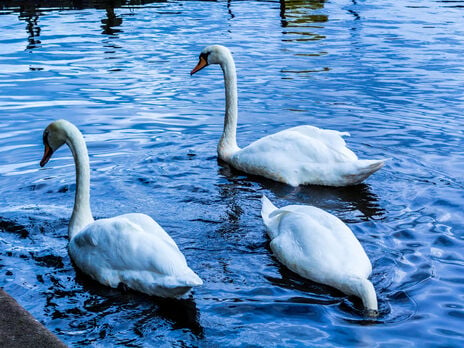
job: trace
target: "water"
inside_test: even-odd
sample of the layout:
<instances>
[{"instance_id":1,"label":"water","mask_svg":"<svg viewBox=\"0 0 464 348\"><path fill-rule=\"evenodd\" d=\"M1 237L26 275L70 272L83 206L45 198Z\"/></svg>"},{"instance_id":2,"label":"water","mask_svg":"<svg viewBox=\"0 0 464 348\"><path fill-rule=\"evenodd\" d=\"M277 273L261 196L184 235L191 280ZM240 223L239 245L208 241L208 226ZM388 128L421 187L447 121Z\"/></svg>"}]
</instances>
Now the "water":
<instances>
[{"instance_id":1,"label":"water","mask_svg":"<svg viewBox=\"0 0 464 348\"><path fill-rule=\"evenodd\" d=\"M463 129L464 52L463 1L382 2L336 1L159 1L145 4L104 2L82 3L77 8L63 2L47 2L51 8L1 7L0 15L0 285L69 346L359 346L463 346L463 317L464 180ZM66 232L74 195L74 167L69 149L60 149L45 169L40 169L43 127L59 117L74 122L86 136L91 161L93 214L99 219L127 212L143 212L154 217L175 239L191 266L206 283L184 301L163 300L100 286L76 270L68 257ZM238 141L242 146L266 134L304 124L350 132L349 145L362 158L392 158L385 167L361 185L349 188L293 187L241 174L216 161L216 147L222 127L224 105L222 73L215 65L190 78L190 74L204 45L222 43L233 51L239 76L239 118ZM374 266L372 280L379 295L380 318L368 321L361 316L361 301L324 286L306 281L282 267L272 255L259 213L259 198L264 192L278 205L307 203L323 208L343 219L361 241Z\"/></svg>"}]
</instances>

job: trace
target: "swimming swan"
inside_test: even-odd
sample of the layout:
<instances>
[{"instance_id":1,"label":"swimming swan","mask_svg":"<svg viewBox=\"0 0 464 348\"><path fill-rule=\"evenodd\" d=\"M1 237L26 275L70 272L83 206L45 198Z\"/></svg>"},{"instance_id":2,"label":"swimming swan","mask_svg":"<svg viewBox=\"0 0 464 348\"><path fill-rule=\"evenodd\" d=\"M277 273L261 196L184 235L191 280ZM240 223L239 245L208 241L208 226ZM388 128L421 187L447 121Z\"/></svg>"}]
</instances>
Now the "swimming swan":
<instances>
[{"instance_id":1,"label":"swimming swan","mask_svg":"<svg viewBox=\"0 0 464 348\"><path fill-rule=\"evenodd\" d=\"M307 125L291 128L262 138L241 149L237 146L236 137L236 132L238 113L237 82L235 65L232 55L226 47L218 45L205 47L200 55L198 65L191 71L191 75L210 64L220 64L224 74L226 107L223 133L217 148L219 158L237 169L250 174L257 175L294 186L310 184L333 186L344 186L358 184L383 166L385 160L359 160L355 154L347 148L342 136L350 133L321 129Z\"/></svg>"},{"instance_id":2,"label":"swimming swan","mask_svg":"<svg viewBox=\"0 0 464 348\"><path fill-rule=\"evenodd\" d=\"M327 212L316 207L305 205L290 205L279 209L271 203L269 199L263 195L261 214L269 236L271 240L270 245L271 249L279 261L292 271L307 279L334 287L346 294L358 296L362 301L368 315L372 317L378 315L378 307L376 293L372 283L367 279L373 270L370 261L361 245L352 232L341 220Z\"/></svg>"},{"instance_id":3,"label":"swimming swan","mask_svg":"<svg viewBox=\"0 0 464 348\"><path fill-rule=\"evenodd\" d=\"M170 236L150 217L144 214L132 213L95 221L92 216L90 205L90 173L88 152L84 139L80 131L70 122L63 120L59 120L52 123L44 130L43 139L45 150L40 164L41 168L48 162L54 152L65 143L70 147L74 158L76 169L76 189L74 207L68 228L69 240L69 252L72 259L78 268L102 284L115 288L121 283L130 288L151 295L166 297L176 297L181 296L188 292L191 287L202 285L202 281L188 266L184 256Z\"/></svg>"}]
</instances>

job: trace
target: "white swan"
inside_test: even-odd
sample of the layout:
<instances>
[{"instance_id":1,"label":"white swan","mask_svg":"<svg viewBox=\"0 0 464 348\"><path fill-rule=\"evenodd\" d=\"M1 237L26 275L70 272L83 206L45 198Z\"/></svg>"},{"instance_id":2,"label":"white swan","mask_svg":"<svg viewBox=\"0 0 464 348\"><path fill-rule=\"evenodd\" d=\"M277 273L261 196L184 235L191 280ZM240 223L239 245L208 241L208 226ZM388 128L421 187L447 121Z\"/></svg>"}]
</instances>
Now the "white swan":
<instances>
[{"instance_id":1,"label":"white swan","mask_svg":"<svg viewBox=\"0 0 464 348\"><path fill-rule=\"evenodd\" d=\"M176 297L181 296L188 292L191 287L201 285L202 281L188 266L184 256L170 236L150 217L144 214L135 213L94 221L90 207L90 173L88 152L84 139L80 131L70 122L63 120L59 120L50 124L43 133L43 139L45 150L40 166L44 166L59 147L66 143L70 148L74 158L76 169L76 189L74 206L68 229L69 239L69 253L77 267L101 283L114 288L121 283L130 288L151 295L166 297Z\"/></svg>"},{"instance_id":2,"label":"white swan","mask_svg":"<svg viewBox=\"0 0 464 348\"><path fill-rule=\"evenodd\" d=\"M219 158L240 170L254 175L258 175L294 186L309 184L336 186L344 186L358 184L383 166L385 160L359 160L355 154L347 148L342 136L350 134L305 125L292 128L262 138L241 149L237 146L236 137L236 131L238 114L237 103L237 80L234 60L230 52L225 46L213 45L204 48L200 55L198 65L191 71L192 75L209 64L220 64L224 74L226 107L224 125L224 130L217 149Z\"/></svg>"},{"instance_id":3,"label":"white swan","mask_svg":"<svg viewBox=\"0 0 464 348\"><path fill-rule=\"evenodd\" d=\"M271 240L270 246L277 259L289 269L303 277L313 281L331 286L349 295L355 295L362 299L363 304L369 316L378 316L378 307L376 293L372 283L367 279L373 270L370 261L361 245L350 229L339 219L333 215L316 207L305 205L294 205L286 206L280 209L273 205L269 199L263 195L261 214L269 236Z\"/></svg>"}]
</instances>

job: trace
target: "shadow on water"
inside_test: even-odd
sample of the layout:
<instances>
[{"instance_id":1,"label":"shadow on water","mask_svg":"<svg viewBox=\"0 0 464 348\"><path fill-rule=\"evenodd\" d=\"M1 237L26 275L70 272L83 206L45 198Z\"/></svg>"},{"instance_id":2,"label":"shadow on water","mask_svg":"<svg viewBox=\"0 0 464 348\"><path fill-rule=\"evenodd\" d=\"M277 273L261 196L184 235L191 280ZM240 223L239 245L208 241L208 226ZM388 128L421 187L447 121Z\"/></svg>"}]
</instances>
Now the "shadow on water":
<instances>
[{"instance_id":1,"label":"shadow on water","mask_svg":"<svg viewBox=\"0 0 464 348\"><path fill-rule=\"evenodd\" d=\"M233 183L239 186L243 189L250 185L249 182L257 183L262 189L270 191L277 197L295 204L306 204L313 205L322 209L330 210L335 209L342 209L347 212L352 211L358 212L355 219L364 221L371 220L381 220L385 215L386 211L380 205L378 196L371 191L369 185L363 183L358 185L345 187L331 187L310 185L294 187L265 178L244 173L233 168L221 161L219 170L219 174L225 177Z\"/></svg>"},{"instance_id":2,"label":"shadow on water","mask_svg":"<svg viewBox=\"0 0 464 348\"><path fill-rule=\"evenodd\" d=\"M4 218L0 215L0 232L12 233L17 235L21 238L25 238L29 236L29 232L26 228L26 226L24 226L13 220L7 219L9 218Z\"/></svg>"},{"instance_id":3,"label":"shadow on water","mask_svg":"<svg viewBox=\"0 0 464 348\"><path fill-rule=\"evenodd\" d=\"M112 314L115 308L124 308L128 311L128 315L137 321L134 324L134 330L139 332L140 337L145 336L144 331L154 325L158 325L152 322L161 319L169 323L174 330L188 330L198 338L204 337L204 330L199 321L200 315L195 301L191 293L188 298L182 299L173 299L150 296L122 287L115 289L104 286L93 280L75 267L76 272L76 283L83 287L91 296L85 303L84 307L88 311L101 314L99 315Z\"/></svg>"},{"instance_id":4,"label":"shadow on water","mask_svg":"<svg viewBox=\"0 0 464 348\"><path fill-rule=\"evenodd\" d=\"M291 290L293 292L297 291L302 293L301 296L294 296L286 300L286 302L311 305L322 305L327 306L338 305L342 312L349 316L346 320L361 321L372 324L377 322L377 319L373 320L372 319L366 320L364 317L364 311L361 299L355 296L349 296L332 287L303 278L282 265L276 260L278 271L282 278L266 276L266 279L272 284L279 287ZM380 313L381 316L386 313Z\"/></svg>"},{"instance_id":5,"label":"shadow on water","mask_svg":"<svg viewBox=\"0 0 464 348\"><path fill-rule=\"evenodd\" d=\"M375 281L376 276L373 274L370 278L373 282L376 289L379 307L379 316L376 318L366 318L363 306L361 299L355 296L347 295L332 287L306 279L293 272L283 265L273 256L278 273L280 277L272 276L268 275L264 276L270 283L277 287L290 290L293 296L283 301L283 302L313 305L312 304L330 306L337 305L340 311L336 315L341 320L350 323L361 325L368 325L390 323L396 323L406 320L414 315L416 305L407 292L399 290L384 290L381 284ZM401 308L392 308L390 302L402 303ZM268 252L272 254L270 247L266 245ZM300 292L300 296L294 296L296 292ZM278 302L283 300L275 300Z\"/></svg>"}]
</instances>

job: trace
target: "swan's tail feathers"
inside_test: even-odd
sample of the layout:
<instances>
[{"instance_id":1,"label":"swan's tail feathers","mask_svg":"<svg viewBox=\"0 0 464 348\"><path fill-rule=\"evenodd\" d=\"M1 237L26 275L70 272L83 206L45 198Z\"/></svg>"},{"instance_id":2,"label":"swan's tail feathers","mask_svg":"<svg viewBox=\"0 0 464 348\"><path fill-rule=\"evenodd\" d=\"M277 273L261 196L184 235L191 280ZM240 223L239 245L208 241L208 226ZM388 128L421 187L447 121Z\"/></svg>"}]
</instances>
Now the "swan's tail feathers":
<instances>
[{"instance_id":1,"label":"swan's tail feathers","mask_svg":"<svg viewBox=\"0 0 464 348\"><path fill-rule=\"evenodd\" d=\"M265 222L269 219L269 216L274 210L279 209L263 194L262 198L261 199L262 204L261 215Z\"/></svg>"},{"instance_id":2,"label":"swan's tail feathers","mask_svg":"<svg viewBox=\"0 0 464 348\"><path fill-rule=\"evenodd\" d=\"M183 287L181 286L190 287L194 287L203 285L203 281L202 280L193 270L188 267L183 275L176 278L171 285L173 287Z\"/></svg>"},{"instance_id":3,"label":"swan's tail feathers","mask_svg":"<svg viewBox=\"0 0 464 348\"><path fill-rule=\"evenodd\" d=\"M168 276L163 279L162 278L162 282L154 282L153 284L147 285L147 289L141 289L141 291L146 293L152 295L163 297L176 298L181 298L189 293L192 287L200 286L204 283L199 276L190 269L189 269L182 277L178 276Z\"/></svg>"},{"instance_id":4,"label":"swan's tail feathers","mask_svg":"<svg viewBox=\"0 0 464 348\"><path fill-rule=\"evenodd\" d=\"M189 285L193 287L198 286L204 285L202 280L196 273L192 272L194 276L192 278Z\"/></svg>"},{"instance_id":5,"label":"swan's tail feathers","mask_svg":"<svg viewBox=\"0 0 464 348\"><path fill-rule=\"evenodd\" d=\"M280 219L279 213L280 211L264 194L261 199L262 203L261 215L268 234L271 239L274 239L278 234L278 227Z\"/></svg>"},{"instance_id":6,"label":"swan's tail feathers","mask_svg":"<svg viewBox=\"0 0 464 348\"><path fill-rule=\"evenodd\" d=\"M348 185L355 185L360 183L384 166L385 162L389 159L384 159L380 160L357 160L356 170L350 173L344 175L346 181Z\"/></svg>"}]
</instances>

